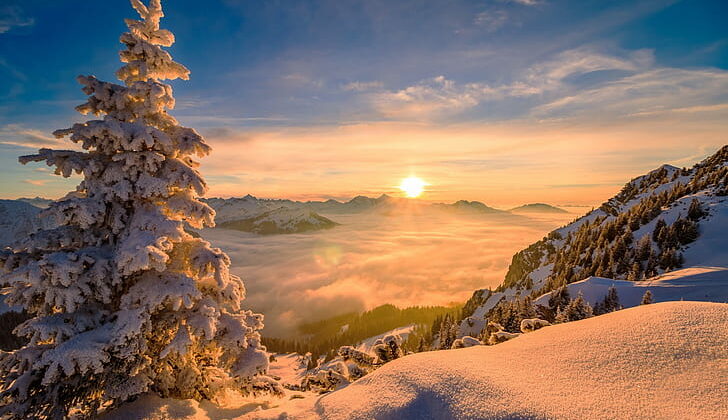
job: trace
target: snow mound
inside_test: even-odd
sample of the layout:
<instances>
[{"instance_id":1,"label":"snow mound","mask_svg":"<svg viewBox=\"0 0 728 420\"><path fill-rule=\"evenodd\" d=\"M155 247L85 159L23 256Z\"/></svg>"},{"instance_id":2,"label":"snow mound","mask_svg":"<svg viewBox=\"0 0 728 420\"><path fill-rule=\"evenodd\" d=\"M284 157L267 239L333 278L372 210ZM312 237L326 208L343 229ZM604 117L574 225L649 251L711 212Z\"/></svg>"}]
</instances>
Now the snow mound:
<instances>
[{"instance_id":1,"label":"snow mound","mask_svg":"<svg viewBox=\"0 0 728 420\"><path fill-rule=\"evenodd\" d=\"M332 419L424 419L542 418L559 419L609 418L668 418L725 419L728 413L728 346L728 304L692 302L668 302L641 306L579 321L547 327L495 346L480 346L456 350L420 353L394 361L342 390L321 397L304 409L299 405L251 413L242 418Z\"/></svg>"}]
</instances>

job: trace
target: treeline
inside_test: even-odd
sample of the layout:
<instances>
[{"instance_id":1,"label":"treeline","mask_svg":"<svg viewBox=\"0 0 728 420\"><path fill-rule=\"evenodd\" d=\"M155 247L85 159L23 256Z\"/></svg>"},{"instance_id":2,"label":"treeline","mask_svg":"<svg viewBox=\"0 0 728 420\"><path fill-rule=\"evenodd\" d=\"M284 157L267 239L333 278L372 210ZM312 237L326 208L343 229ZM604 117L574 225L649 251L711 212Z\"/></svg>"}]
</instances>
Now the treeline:
<instances>
[{"instance_id":1,"label":"treeline","mask_svg":"<svg viewBox=\"0 0 728 420\"><path fill-rule=\"evenodd\" d=\"M422 337L431 337L430 327L437 318L443 317L447 314L458 316L461 310L461 305L443 306L420 306L404 308L399 308L390 304L386 304L362 313L350 313L323 320L300 325L297 329L297 333L302 338L294 339L263 337L263 342L271 353L297 353L301 354L312 353L312 362L322 355L326 355L326 360L332 359L341 346L350 345L355 345L367 338L378 335L399 327L415 324L415 328L403 345L405 348L416 347Z\"/></svg>"}]
</instances>

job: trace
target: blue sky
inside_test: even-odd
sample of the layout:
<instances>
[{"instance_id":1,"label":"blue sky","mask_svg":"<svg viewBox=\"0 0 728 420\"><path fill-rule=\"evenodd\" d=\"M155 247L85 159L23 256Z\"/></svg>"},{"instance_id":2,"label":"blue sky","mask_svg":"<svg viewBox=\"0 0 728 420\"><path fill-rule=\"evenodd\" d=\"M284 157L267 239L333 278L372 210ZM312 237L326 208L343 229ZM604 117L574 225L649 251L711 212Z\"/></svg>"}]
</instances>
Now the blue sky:
<instances>
[{"instance_id":1,"label":"blue sky","mask_svg":"<svg viewBox=\"0 0 728 420\"><path fill-rule=\"evenodd\" d=\"M506 204L540 198L585 203L599 202L630 178L666 161L687 166L728 141L728 3L724 1L615 1L496 0L464 1L243 0L205 1L168 0L162 25L176 34L177 42L169 52L192 71L190 81L172 81L179 106L172 112L183 124L200 129L217 151L202 165L214 195L258 194L266 196L337 197L390 191L401 177L415 172L431 183L430 199L466 198ZM125 30L123 19L136 17L126 0L72 1L5 0L0 8L0 162L3 178L0 196L59 195L75 183L55 180L37 166L21 167L15 158L43 145L60 146L48 133L83 119L72 108L84 100L74 76L89 73L110 81L118 66L119 35Z\"/></svg>"}]
</instances>

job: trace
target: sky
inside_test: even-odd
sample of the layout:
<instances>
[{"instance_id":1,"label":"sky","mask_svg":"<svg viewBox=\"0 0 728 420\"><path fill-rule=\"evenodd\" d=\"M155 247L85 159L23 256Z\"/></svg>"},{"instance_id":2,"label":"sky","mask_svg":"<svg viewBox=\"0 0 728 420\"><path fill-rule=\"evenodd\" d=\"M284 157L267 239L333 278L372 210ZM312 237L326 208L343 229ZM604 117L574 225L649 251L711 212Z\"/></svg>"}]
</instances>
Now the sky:
<instances>
[{"instance_id":1,"label":"sky","mask_svg":"<svg viewBox=\"0 0 728 420\"><path fill-rule=\"evenodd\" d=\"M475 200L502 207L532 202L589 206L600 203L618 191L626 181L664 163L688 167L728 142L728 3L723 0L569 1L547 0L300 0L208 0L167 0L162 26L174 32L178 42L169 49L173 57L192 71L190 81L172 81L178 106L170 113L203 134L214 149L201 168L210 185L210 196L255 196L303 199L346 199L356 195L398 194L398 183L413 174L429 183L423 199L438 201ZM72 108L85 100L74 77L88 73L113 81L125 18L137 17L126 0L88 1L2 0L0 16L0 197L41 196L58 197L73 188L79 179L62 180L40 165L20 166L16 158L40 147L70 148L70 143L52 138L51 131L85 120Z\"/></svg>"}]
</instances>

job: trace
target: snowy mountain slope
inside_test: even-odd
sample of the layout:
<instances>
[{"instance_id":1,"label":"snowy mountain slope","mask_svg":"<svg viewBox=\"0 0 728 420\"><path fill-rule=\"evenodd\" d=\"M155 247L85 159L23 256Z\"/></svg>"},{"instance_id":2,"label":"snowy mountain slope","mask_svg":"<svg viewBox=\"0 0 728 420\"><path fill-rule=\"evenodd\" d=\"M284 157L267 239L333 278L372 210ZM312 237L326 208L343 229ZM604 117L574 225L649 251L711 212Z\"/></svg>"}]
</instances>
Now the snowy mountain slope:
<instances>
[{"instance_id":1,"label":"snowy mountain slope","mask_svg":"<svg viewBox=\"0 0 728 420\"><path fill-rule=\"evenodd\" d=\"M584 280L572 283L567 286L572 297L581 293L592 306L603 299L610 287L616 287L620 304L625 308L640 305L643 296L648 289L652 293L654 302L677 301L681 300L694 301L720 302L728 303L728 268L712 267L692 267L666 273L644 281L636 282L595 277L590 277ZM550 294L546 294L533 301L534 303L547 306Z\"/></svg>"},{"instance_id":2,"label":"snowy mountain slope","mask_svg":"<svg viewBox=\"0 0 728 420\"><path fill-rule=\"evenodd\" d=\"M557 207L542 203L535 203L531 204L527 204L517 207L513 208L507 211L514 213L568 213L567 211Z\"/></svg>"},{"instance_id":3,"label":"snowy mountain slope","mask_svg":"<svg viewBox=\"0 0 728 420\"><path fill-rule=\"evenodd\" d=\"M307 369L307 362L306 357L295 353L290 353L288 354L278 354L274 355L274 359L270 364L268 373L279 380L280 383L284 385L300 385L306 375Z\"/></svg>"},{"instance_id":4,"label":"snowy mountain slope","mask_svg":"<svg viewBox=\"0 0 728 420\"><path fill-rule=\"evenodd\" d=\"M545 418L554 419L616 418L645 418L724 419L728 413L728 387L724 386L728 373L728 346L728 304L689 302L668 302L641 306L579 321L548 327L495 346L480 346L456 350L419 353L396 360L343 389L312 400L304 400L291 404L283 402L275 409L250 413L242 418L267 419L421 419Z\"/></svg>"},{"instance_id":5,"label":"snowy mountain slope","mask_svg":"<svg viewBox=\"0 0 728 420\"><path fill-rule=\"evenodd\" d=\"M41 209L28 203L17 200L0 200L0 247L6 246L25 237L30 233L37 230L42 226L42 222L38 215Z\"/></svg>"},{"instance_id":6,"label":"snowy mountain slope","mask_svg":"<svg viewBox=\"0 0 728 420\"><path fill-rule=\"evenodd\" d=\"M467 213L494 214L504 214L508 212L490 207L479 201L474 201L460 200L452 204L438 203L432 205L434 208L445 211Z\"/></svg>"},{"instance_id":7,"label":"snowy mountain slope","mask_svg":"<svg viewBox=\"0 0 728 420\"><path fill-rule=\"evenodd\" d=\"M338 225L338 224L327 218L308 210L295 208L281 207L273 210L269 210L259 214L244 218L226 221L217 225L220 228L232 229L260 234L274 234L299 233L332 228Z\"/></svg>"},{"instance_id":8,"label":"snowy mountain slope","mask_svg":"<svg viewBox=\"0 0 728 420\"><path fill-rule=\"evenodd\" d=\"M412 324L407 326L396 328L378 335L368 338L364 340L356 346L357 349L366 352L370 352L375 343L378 339L382 339L389 335L399 335L404 340L406 340L410 333L415 329L415 325Z\"/></svg>"},{"instance_id":9,"label":"snowy mountain slope","mask_svg":"<svg viewBox=\"0 0 728 420\"><path fill-rule=\"evenodd\" d=\"M624 280L642 280L683 267L709 266L728 267L728 237L725 233L728 226L728 145L690 169L681 169L668 165L664 165L627 183L621 192L598 208L569 224L552 232L546 237L514 255L503 283L492 296L486 296L484 292L475 292L469 307L482 306L492 308L496 301L527 295L536 298L563 285L583 280L591 276Z\"/></svg>"},{"instance_id":10,"label":"snowy mountain slope","mask_svg":"<svg viewBox=\"0 0 728 420\"><path fill-rule=\"evenodd\" d=\"M33 198L20 198L16 200L19 201L25 202L41 209L51 206L49 205L55 201L53 200L40 197L35 197Z\"/></svg>"}]
</instances>

